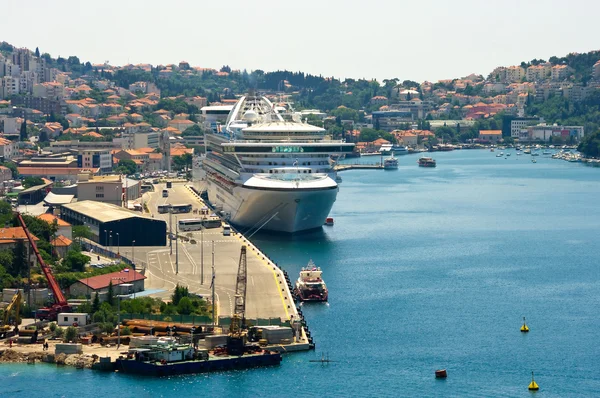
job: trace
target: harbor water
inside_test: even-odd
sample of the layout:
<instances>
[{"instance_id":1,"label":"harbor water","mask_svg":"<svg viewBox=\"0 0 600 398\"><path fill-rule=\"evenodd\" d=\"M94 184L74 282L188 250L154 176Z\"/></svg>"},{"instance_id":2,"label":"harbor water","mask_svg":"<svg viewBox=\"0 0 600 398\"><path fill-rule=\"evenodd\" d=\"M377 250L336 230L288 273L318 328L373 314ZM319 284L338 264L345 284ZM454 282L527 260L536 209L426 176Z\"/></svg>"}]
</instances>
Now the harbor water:
<instances>
[{"instance_id":1,"label":"harbor water","mask_svg":"<svg viewBox=\"0 0 600 398\"><path fill-rule=\"evenodd\" d=\"M0 368L1 396L16 397L96 397L100 394L123 397L229 396L384 397L406 396L507 397L528 396L532 370L541 390L535 394L546 397L595 396L600 390L600 377L596 371L600 352L597 337L600 330L600 269L598 259L600 248L600 169L538 155L534 164L530 155L516 156L514 149L507 158L482 150L465 150L432 154L437 161L437 168L418 168L418 155L401 156L399 170L353 170L340 173L343 180L332 214L335 226L291 237L265 233L255 234L252 240L294 279L311 258L322 270L329 289L329 302L301 306L317 346L316 351L285 356L280 367L156 379L117 374L107 374L43 365L2 364ZM308 362L326 353L333 362L326 365ZM448 379L435 379L434 370L447 368ZM531 332L519 333L524 315ZM380 159L372 156L357 161L376 162Z\"/></svg>"}]
</instances>

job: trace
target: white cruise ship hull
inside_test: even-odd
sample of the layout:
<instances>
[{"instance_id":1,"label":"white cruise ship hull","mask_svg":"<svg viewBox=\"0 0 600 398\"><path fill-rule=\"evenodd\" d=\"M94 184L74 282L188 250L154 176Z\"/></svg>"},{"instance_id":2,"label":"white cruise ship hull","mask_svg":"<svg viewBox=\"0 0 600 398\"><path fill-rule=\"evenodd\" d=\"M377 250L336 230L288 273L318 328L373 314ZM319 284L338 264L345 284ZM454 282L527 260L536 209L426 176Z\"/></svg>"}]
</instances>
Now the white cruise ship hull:
<instances>
[{"instance_id":1,"label":"white cruise ship hull","mask_svg":"<svg viewBox=\"0 0 600 398\"><path fill-rule=\"evenodd\" d=\"M272 189L264 188L260 189L237 186L233 189L233 195L208 180L208 196L211 203L215 206L221 207L229 218L229 222L239 228L241 232L252 232L257 229L293 233L322 227L336 199L338 191L338 186L319 189Z\"/></svg>"}]
</instances>

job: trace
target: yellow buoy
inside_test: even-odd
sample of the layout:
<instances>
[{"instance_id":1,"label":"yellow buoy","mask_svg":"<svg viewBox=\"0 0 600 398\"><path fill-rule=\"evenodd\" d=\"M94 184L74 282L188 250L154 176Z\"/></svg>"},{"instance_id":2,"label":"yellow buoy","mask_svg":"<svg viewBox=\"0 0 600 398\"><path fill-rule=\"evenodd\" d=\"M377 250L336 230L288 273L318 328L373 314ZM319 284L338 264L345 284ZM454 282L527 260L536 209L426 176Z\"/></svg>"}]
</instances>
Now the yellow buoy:
<instances>
[{"instance_id":1,"label":"yellow buoy","mask_svg":"<svg viewBox=\"0 0 600 398\"><path fill-rule=\"evenodd\" d=\"M521 328L520 329L521 332L525 333L529 332L529 327L526 325L525 318L524 316L523 319L524 322Z\"/></svg>"},{"instance_id":2,"label":"yellow buoy","mask_svg":"<svg viewBox=\"0 0 600 398\"><path fill-rule=\"evenodd\" d=\"M532 380L528 387L528 390L532 391L536 391L539 390L539 387L537 383L535 382L534 377L534 373L532 370Z\"/></svg>"}]
</instances>

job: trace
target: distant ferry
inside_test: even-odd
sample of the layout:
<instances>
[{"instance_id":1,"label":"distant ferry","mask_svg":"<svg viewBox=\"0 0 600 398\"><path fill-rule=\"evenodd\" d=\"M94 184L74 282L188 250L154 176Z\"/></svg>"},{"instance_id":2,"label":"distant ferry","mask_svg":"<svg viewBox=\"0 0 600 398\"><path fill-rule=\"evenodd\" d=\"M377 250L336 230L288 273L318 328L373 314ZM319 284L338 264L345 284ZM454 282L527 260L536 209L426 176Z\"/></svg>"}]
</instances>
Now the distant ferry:
<instances>
[{"instance_id":1,"label":"distant ferry","mask_svg":"<svg viewBox=\"0 0 600 398\"><path fill-rule=\"evenodd\" d=\"M392 156L384 160L384 164L383 165L385 170L394 169L398 169L398 159L395 158L393 154L392 155Z\"/></svg>"},{"instance_id":2,"label":"distant ferry","mask_svg":"<svg viewBox=\"0 0 600 398\"><path fill-rule=\"evenodd\" d=\"M246 229L280 231L290 233L321 227L329 214L338 193L337 174L329 160L331 155L341 155L352 153L355 144L328 138L325 129L301 122L299 114L286 115L282 113L264 96L247 95L240 98L231 111L224 127L206 135L207 156L203 163L207 177L207 190L209 201L223 213L230 223Z\"/></svg>"},{"instance_id":3,"label":"distant ferry","mask_svg":"<svg viewBox=\"0 0 600 398\"><path fill-rule=\"evenodd\" d=\"M436 160L430 157L421 157L418 161L418 165L421 167L436 167Z\"/></svg>"}]
</instances>

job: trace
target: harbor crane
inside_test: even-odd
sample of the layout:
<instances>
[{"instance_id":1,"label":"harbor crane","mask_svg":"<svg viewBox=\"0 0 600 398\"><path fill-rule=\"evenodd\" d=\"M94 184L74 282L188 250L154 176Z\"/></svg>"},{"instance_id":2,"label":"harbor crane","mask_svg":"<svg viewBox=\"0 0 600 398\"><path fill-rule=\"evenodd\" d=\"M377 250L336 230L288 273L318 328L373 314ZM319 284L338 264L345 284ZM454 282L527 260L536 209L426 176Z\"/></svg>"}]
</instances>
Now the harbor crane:
<instances>
[{"instance_id":1,"label":"harbor crane","mask_svg":"<svg viewBox=\"0 0 600 398\"><path fill-rule=\"evenodd\" d=\"M241 248L240 257L238 267L235 297L235 304L234 313L232 317L227 342L227 349L230 355L242 355L244 352L244 348L246 343L245 322L245 309L246 301L247 279L247 258L246 254L247 248L244 244Z\"/></svg>"},{"instance_id":2,"label":"harbor crane","mask_svg":"<svg viewBox=\"0 0 600 398\"><path fill-rule=\"evenodd\" d=\"M54 277L50 268L45 262L41 256L36 244L22 216L18 211L16 213L17 218L25 233L40 266L48 282L49 287L52 291L55 302L52 306L39 309L36 315L39 319L44 320L56 321L59 313L66 312L71 312L71 307L68 303L61 290L59 285Z\"/></svg>"}]
</instances>

